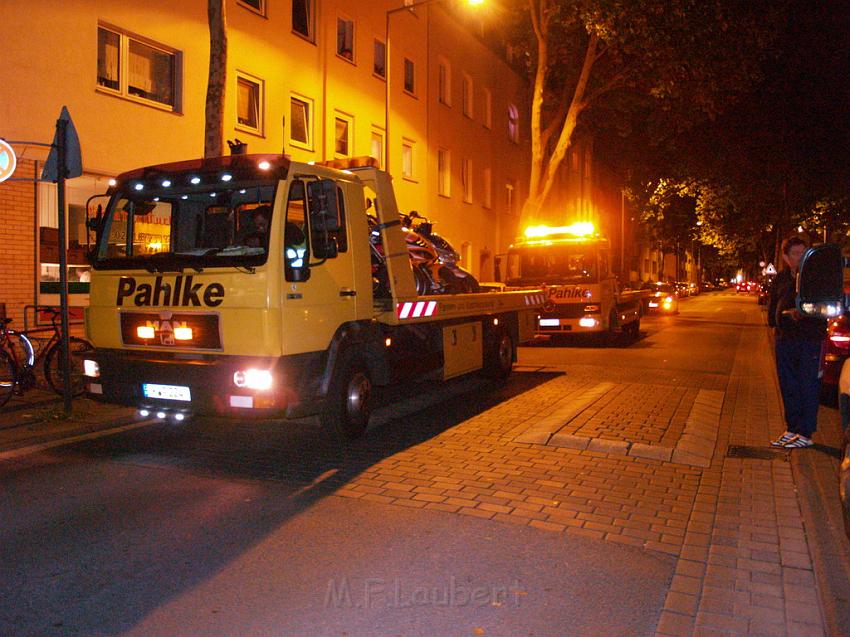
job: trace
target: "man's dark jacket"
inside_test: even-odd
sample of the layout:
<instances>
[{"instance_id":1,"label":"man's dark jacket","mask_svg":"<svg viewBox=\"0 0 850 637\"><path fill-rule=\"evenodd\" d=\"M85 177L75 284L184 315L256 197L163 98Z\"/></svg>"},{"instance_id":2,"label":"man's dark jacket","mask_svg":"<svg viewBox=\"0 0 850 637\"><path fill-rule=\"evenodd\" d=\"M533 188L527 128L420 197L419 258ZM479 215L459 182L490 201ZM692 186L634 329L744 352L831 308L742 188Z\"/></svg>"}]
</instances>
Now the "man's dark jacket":
<instances>
[{"instance_id":1,"label":"man's dark jacket","mask_svg":"<svg viewBox=\"0 0 850 637\"><path fill-rule=\"evenodd\" d=\"M821 341L825 334L826 324L824 320L808 317L803 317L797 320L788 314L784 314L785 310L793 310L796 306L796 277L789 268L785 268L775 279L770 290L768 309L768 324L776 329L777 338L785 340Z\"/></svg>"}]
</instances>

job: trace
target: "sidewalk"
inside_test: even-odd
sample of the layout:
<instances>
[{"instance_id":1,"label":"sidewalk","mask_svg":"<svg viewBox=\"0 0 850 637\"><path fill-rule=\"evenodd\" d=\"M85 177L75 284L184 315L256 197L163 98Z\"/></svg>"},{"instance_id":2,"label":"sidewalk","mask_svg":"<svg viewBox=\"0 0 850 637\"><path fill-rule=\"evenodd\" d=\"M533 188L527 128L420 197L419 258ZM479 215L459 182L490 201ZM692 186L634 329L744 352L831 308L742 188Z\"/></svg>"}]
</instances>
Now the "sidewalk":
<instances>
[{"instance_id":1,"label":"sidewalk","mask_svg":"<svg viewBox=\"0 0 850 637\"><path fill-rule=\"evenodd\" d=\"M99 431L128 425L138 420L133 409L102 404L83 398L74 398L70 416L64 413L62 398L51 392L35 388L28 391L21 397L15 396L0 409L0 460L32 450L48 448L72 438L83 439Z\"/></svg>"}]
</instances>

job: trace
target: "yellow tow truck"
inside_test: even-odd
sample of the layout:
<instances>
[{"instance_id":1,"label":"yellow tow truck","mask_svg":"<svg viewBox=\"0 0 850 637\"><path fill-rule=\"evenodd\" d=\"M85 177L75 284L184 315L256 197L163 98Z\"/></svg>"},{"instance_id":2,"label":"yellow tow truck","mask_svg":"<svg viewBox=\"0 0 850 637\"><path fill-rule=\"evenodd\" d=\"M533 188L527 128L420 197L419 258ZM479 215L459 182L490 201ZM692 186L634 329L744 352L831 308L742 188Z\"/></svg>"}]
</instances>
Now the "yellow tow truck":
<instances>
[{"instance_id":1,"label":"yellow tow truck","mask_svg":"<svg viewBox=\"0 0 850 637\"><path fill-rule=\"evenodd\" d=\"M608 239L597 234L591 223L579 222L566 226L532 226L526 229L523 236L510 246L507 257L506 289L521 289L528 286L542 286L546 294L546 303L538 317L537 334L555 338L575 334L597 334L604 344L611 344L619 333L635 339L639 336L641 318L645 300L649 295L648 290L622 290L610 266L610 249Z\"/></svg>"},{"instance_id":2,"label":"yellow tow truck","mask_svg":"<svg viewBox=\"0 0 850 637\"><path fill-rule=\"evenodd\" d=\"M95 223L98 238L92 252L91 300L86 312L86 329L97 350L84 361L89 396L108 402L136 406L142 415L181 420L192 414L297 418L315 414L349 438L363 433L369 421L373 386L411 379L445 379L476 371L501 379L511 372L518 344L534 337L535 317L545 298L540 290L418 296L390 176L366 157L335 166L293 162L287 156L245 154L152 166L121 174L108 192L109 202ZM384 285L376 286L373 233L380 233Z\"/></svg>"}]
</instances>

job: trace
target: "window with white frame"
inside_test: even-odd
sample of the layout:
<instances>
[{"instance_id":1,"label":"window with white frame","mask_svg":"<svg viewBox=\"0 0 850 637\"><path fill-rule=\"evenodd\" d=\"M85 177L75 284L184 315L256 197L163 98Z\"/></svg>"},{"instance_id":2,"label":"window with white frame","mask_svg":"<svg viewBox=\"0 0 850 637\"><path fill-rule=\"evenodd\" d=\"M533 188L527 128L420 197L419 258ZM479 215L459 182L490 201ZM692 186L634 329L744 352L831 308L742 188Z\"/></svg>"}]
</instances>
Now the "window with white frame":
<instances>
[{"instance_id":1,"label":"window with white frame","mask_svg":"<svg viewBox=\"0 0 850 637\"><path fill-rule=\"evenodd\" d=\"M483 123L484 127L489 129L492 128L492 91L488 88L483 89Z\"/></svg>"},{"instance_id":2,"label":"window with white frame","mask_svg":"<svg viewBox=\"0 0 850 637\"><path fill-rule=\"evenodd\" d=\"M237 128L259 134L263 134L263 80L241 72L237 71Z\"/></svg>"},{"instance_id":3,"label":"window with white frame","mask_svg":"<svg viewBox=\"0 0 850 637\"><path fill-rule=\"evenodd\" d=\"M472 161L468 158L461 158L461 179L463 195L463 201L466 203L471 203L473 199L472 188Z\"/></svg>"},{"instance_id":4,"label":"window with white frame","mask_svg":"<svg viewBox=\"0 0 850 637\"><path fill-rule=\"evenodd\" d=\"M438 194L445 197L451 197L451 155L448 149L439 148L437 151L437 186Z\"/></svg>"},{"instance_id":5,"label":"window with white frame","mask_svg":"<svg viewBox=\"0 0 850 637\"><path fill-rule=\"evenodd\" d=\"M474 87L472 77L467 74L464 74L463 79L462 109L463 115L469 118L473 118L473 93Z\"/></svg>"},{"instance_id":6,"label":"window with white frame","mask_svg":"<svg viewBox=\"0 0 850 637\"><path fill-rule=\"evenodd\" d=\"M97 84L99 88L123 96L168 107L175 111L180 111L179 96L180 92L177 82L181 54L166 47L139 39L117 29L98 26Z\"/></svg>"},{"instance_id":7,"label":"window with white frame","mask_svg":"<svg viewBox=\"0 0 850 637\"><path fill-rule=\"evenodd\" d=\"M238 0L238 4L250 9L261 15L266 15L266 0Z\"/></svg>"},{"instance_id":8,"label":"window with white frame","mask_svg":"<svg viewBox=\"0 0 850 637\"><path fill-rule=\"evenodd\" d=\"M488 209L492 207L492 170L489 166L483 169L482 176L482 185L483 189L482 204L483 207Z\"/></svg>"},{"instance_id":9,"label":"window with white frame","mask_svg":"<svg viewBox=\"0 0 850 637\"><path fill-rule=\"evenodd\" d=\"M380 78L386 78L386 46L383 41L376 39L374 41L374 50L373 73Z\"/></svg>"},{"instance_id":10,"label":"window with white frame","mask_svg":"<svg viewBox=\"0 0 850 637\"><path fill-rule=\"evenodd\" d=\"M411 94L415 94L415 65L413 61L405 57L404 62L404 90Z\"/></svg>"},{"instance_id":11,"label":"window with white frame","mask_svg":"<svg viewBox=\"0 0 850 637\"><path fill-rule=\"evenodd\" d=\"M518 108L513 104L508 105L508 136L511 141L517 143L519 142L519 113Z\"/></svg>"},{"instance_id":12,"label":"window with white frame","mask_svg":"<svg viewBox=\"0 0 850 637\"><path fill-rule=\"evenodd\" d=\"M292 28L293 32L307 39L312 42L315 41L315 37L314 8L315 0L293 0L292 7Z\"/></svg>"},{"instance_id":13,"label":"window with white frame","mask_svg":"<svg viewBox=\"0 0 850 637\"><path fill-rule=\"evenodd\" d=\"M290 143L295 146L310 150L312 149L312 101L301 97L292 96L290 102Z\"/></svg>"},{"instance_id":14,"label":"window with white frame","mask_svg":"<svg viewBox=\"0 0 850 637\"><path fill-rule=\"evenodd\" d=\"M451 68L447 60L441 59L440 58L438 66L438 98L441 103L448 106L451 106Z\"/></svg>"},{"instance_id":15,"label":"window with white frame","mask_svg":"<svg viewBox=\"0 0 850 637\"><path fill-rule=\"evenodd\" d=\"M350 61L354 62L354 21L341 17L337 19L337 47L336 51L339 56Z\"/></svg>"},{"instance_id":16,"label":"window with white frame","mask_svg":"<svg viewBox=\"0 0 850 637\"><path fill-rule=\"evenodd\" d=\"M342 157L350 157L352 145L351 141L352 137L353 120L350 116L339 113L335 113L334 140L334 150L335 156Z\"/></svg>"},{"instance_id":17,"label":"window with white frame","mask_svg":"<svg viewBox=\"0 0 850 637\"><path fill-rule=\"evenodd\" d=\"M413 141L405 139L402 142L402 177L413 180L415 176L415 145Z\"/></svg>"},{"instance_id":18,"label":"window with white frame","mask_svg":"<svg viewBox=\"0 0 850 637\"><path fill-rule=\"evenodd\" d=\"M384 137L385 137L383 129L372 128L370 142L370 156L378 160L381 168L385 168L384 163L385 160L384 155Z\"/></svg>"}]
</instances>

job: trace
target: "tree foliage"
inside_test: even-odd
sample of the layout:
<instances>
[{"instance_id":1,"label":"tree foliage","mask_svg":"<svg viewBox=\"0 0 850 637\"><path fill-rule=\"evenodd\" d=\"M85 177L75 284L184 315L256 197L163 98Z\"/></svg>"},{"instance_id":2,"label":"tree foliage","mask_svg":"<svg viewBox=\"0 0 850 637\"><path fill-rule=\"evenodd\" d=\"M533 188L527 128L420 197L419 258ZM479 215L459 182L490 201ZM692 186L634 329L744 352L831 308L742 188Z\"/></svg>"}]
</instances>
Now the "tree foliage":
<instances>
[{"instance_id":1,"label":"tree foliage","mask_svg":"<svg viewBox=\"0 0 850 637\"><path fill-rule=\"evenodd\" d=\"M761 60L773 37L778 1L754 0L744 3L728 0L522 0L525 20L514 20L513 49L521 51L533 84L530 120L532 155L529 195L522 212L526 218L537 218L552 188L562 162L578 130L594 111L612 110L616 113L652 108L664 115L665 125L676 131L689 126L695 121L715 115L758 76Z\"/></svg>"}]
</instances>

